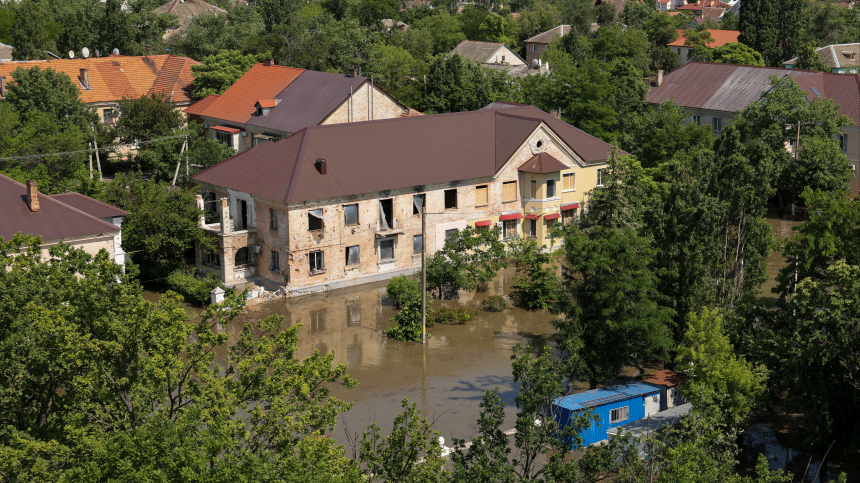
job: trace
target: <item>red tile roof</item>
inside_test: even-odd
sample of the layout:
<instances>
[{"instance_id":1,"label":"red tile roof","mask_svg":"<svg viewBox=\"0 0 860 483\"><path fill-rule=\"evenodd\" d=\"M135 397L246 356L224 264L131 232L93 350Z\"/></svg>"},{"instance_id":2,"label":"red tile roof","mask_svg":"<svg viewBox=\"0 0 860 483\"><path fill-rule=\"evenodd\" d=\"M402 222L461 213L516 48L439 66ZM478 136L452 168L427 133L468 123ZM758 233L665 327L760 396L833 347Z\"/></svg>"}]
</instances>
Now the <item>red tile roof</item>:
<instances>
[{"instance_id":1,"label":"red tile roof","mask_svg":"<svg viewBox=\"0 0 860 483\"><path fill-rule=\"evenodd\" d=\"M27 189L26 185L0 174L0 237L9 240L18 232L40 236L46 241L101 235L113 234L120 231L119 227L98 218L53 197L38 193L40 208L38 212L30 212L26 199Z\"/></svg>"},{"instance_id":2,"label":"red tile roof","mask_svg":"<svg viewBox=\"0 0 860 483\"><path fill-rule=\"evenodd\" d=\"M730 112L742 110L758 99L772 87L770 80L770 76L784 77L791 76L807 94L807 98L812 102L817 96L811 88L816 89L823 97L833 99L839 106L839 113L846 115L853 120L855 125L860 125L860 74L841 74L793 69L747 66L718 63L691 62L664 76L661 86L651 88L646 96L646 103L657 104L672 98L680 105L685 107Z\"/></svg>"},{"instance_id":3,"label":"red tile roof","mask_svg":"<svg viewBox=\"0 0 860 483\"><path fill-rule=\"evenodd\" d=\"M276 99L259 99L256 104L263 108L271 108L278 104Z\"/></svg>"},{"instance_id":4,"label":"red tile roof","mask_svg":"<svg viewBox=\"0 0 860 483\"><path fill-rule=\"evenodd\" d=\"M728 43L736 43L740 34L740 31L728 30L718 30L708 29L707 32L709 32L713 40L707 44L707 46L713 48L722 46ZM685 45L684 29L677 29L678 35L677 39L667 45L671 47L680 47Z\"/></svg>"},{"instance_id":5,"label":"red tile roof","mask_svg":"<svg viewBox=\"0 0 860 483\"><path fill-rule=\"evenodd\" d=\"M0 76L5 76L10 82L12 72L19 67L26 69L34 67L49 68L67 74L80 91L80 99L86 103L110 102L119 100L124 97L139 97L155 92L167 94L174 102L191 102L191 66L199 63L189 58L170 55L155 55L153 56L117 56L81 59L57 59L45 61L28 61L0 63ZM89 79L90 89L84 89L80 79L80 69L87 69Z\"/></svg>"},{"instance_id":6,"label":"red tile roof","mask_svg":"<svg viewBox=\"0 0 860 483\"><path fill-rule=\"evenodd\" d=\"M208 96L201 100L200 100L188 107L184 110L187 114L192 115L200 115L213 103L221 96L214 94Z\"/></svg>"},{"instance_id":7,"label":"red tile roof","mask_svg":"<svg viewBox=\"0 0 860 483\"><path fill-rule=\"evenodd\" d=\"M555 133L585 164L604 162L608 157L612 146L531 106L513 106L496 103L496 108L465 112L308 127L276 143L264 143L194 175L195 180L252 194L263 198L289 203L368 193L384 190L492 176L500 170L542 123ZM327 159L328 175L321 177L313 165L317 159Z\"/></svg>"},{"instance_id":8,"label":"red tile roof","mask_svg":"<svg viewBox=\"0 0 860 483\"><path fill-rule=\"evenodd\" d=\"M246 123L256 112L255 103L260 99L273 99L300 75L305 69L273 65L269 66L259 63L254 66L221 95L202 109L197 108L195 104L185 110L188 114L194 114L231 122Z\"/></svg>"}]
</instances>

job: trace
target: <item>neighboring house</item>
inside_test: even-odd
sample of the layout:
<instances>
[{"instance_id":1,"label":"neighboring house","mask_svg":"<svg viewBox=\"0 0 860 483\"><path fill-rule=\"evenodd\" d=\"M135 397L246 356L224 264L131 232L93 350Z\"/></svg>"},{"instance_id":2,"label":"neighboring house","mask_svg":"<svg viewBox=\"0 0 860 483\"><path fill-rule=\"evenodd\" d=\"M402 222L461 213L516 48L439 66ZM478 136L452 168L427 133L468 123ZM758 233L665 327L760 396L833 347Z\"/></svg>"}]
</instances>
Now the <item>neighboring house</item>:
<instances>
[{"instance_id":1,"label":"neighboring house","mask_svg":"<svg viewBox=\"0 0 860 483\"><path fill-rule=\"evenodd\" d=\"M651 417L660 412L659 389L643 383L636 382L623 384L581 392L558 398L552 403L552 413L559 425L560 430L566 428L577 415L589 411L600 417L600 421L595 421L585 430L580 433L584 447L608 440L607 431L622 425Z\"/></svg>"},{"instance_id":2,"label":"neighboring house","mask_svg":"<svg viewBox=\"0 0 860 483\"><path fill-rule=\"evenodd\" d=\"M397 21L393 19L384 19L379 22L386 27L389 32L394 29L404 31L408 29L409 25L401 21Z\"/></svg>"},{"instance_id":3,"label":"neighboring house","mask_svg":"<svg viewBox=\"0 0 860 483\"><path fill-rule=\"evenodd\" d=\"M191 66L200 64L189 58L170 55L140 56L113 56L98 58L64 59L41 61L23 61L0 63L0 98L5 97L5 89L12 80L12 72L19 67L26 69L35 67L53 70L67 74L80 92L80 100L96 109L103 123L111 124L118 118L117 101L126 98L137 98L154 92L165 94L176 103L177 109L184 109L192 104L191 89L192 75Z\"/></svg>"},{"instance_id":4,"label":"neighboring house","mask_svg":"<svg viewBox=\"0 0 860 483\"><path fill-rule=\"evenodd\" d=\"M269 60L255 65L221 95L211 95L186 109L189 119L203 124L205 137L230 145L239 153L266 141L277 141L310 126L393 118L417 113L395 99L366 77L356 76L352 69L348 74L326 73L276 65Z\"/></svg>"},{"instance_id":5,"label":"neighboring house","mask_svg":"<svg viewBox=\"0 0 860 483\"><path fill-rule=\"evenodd\" d=\"M561 25L559 26L534 36L525 41L526 51L526 64L530 66L534 66L536 62L540 60L542 54L550 43L557 37L563 36L571 31L570 25Z\"/></svg>"},{"instance_id":6,"label":"neighboring house","mask_svg":"<svg viewBox=\"0 0 860 483\"><path fill-rule=\"evenodd\" d=\"M849 189L860 192L860 179L857 174L860 163L860 86L860 74L837 74L793 69L747 66L718 63L691 62L664 76L660 85L651 88L646 96L646 102L655 106L666 100L672 99L690 113L689 122L712 126L715 135L719 134L735 115L772 88L770 77L791 76L811 101L819 97L830 98L839 106L839 113L846 115L851 119L851 124L845 127L839 141L842 151L848 156L854 176L849 182ZM796 143L792 142L788 149L793 152Z\"/></svg>"},{"instance_id":7,"label":"neighboring house","mask_svg":"<svg viewBox=\"0 0 860 483\"><path fill-rule=\"evenodd\" d=\"M668 369L664 369L651 374L646 375L643 379L643 383L651 385L660 389L660 411L664 411L687 402L687 398L683 396L680 390L680 384L686 380L685 378Z\"/></svg>"},{"instance_id":8,"label":"neighboring house","mask_svg":"<svg viewBox=\"0 0 860 483\"><path fill-rule=\"evenodd\" d=\"M169 14L176 15L179 26L175 28L168 30L162 38L166 39L171 35L185 30L195 17L206 14L216 15L221 14L227 14L226 10L210 4L202 0L171 0L171 1L152 10L153 13L162 14Z\"/></svg>"},{"instance_id":9,"label":"neighboring house","mask_svg":"<svg viewBox=\"0 0 860 483\"><path fill-rule=\"evenodd\" d=\"M657 7L660 12L667 12L671 10L674 10L686 4L686 0L657 0Z\"/></svg>"},{"instance_id":10,"label":"neighboring house","mask_svg":"<svg viewBox=\"0 0 860 483\"><path fill-rule=\"evenodd\" d=\"M829 45L815 50L824 64L828 67L832 73L840 73L857 74L860 63L860 43L852 43L848 44L841 44ZM798 59L794 58L784 62L783 66L790 69L794 67Z\"/></svg>"},{"instance_id":11,"label":"neighboring house","mask_svg":"<svg viewBox=\"0 0 860 483\"><path fill-rule=\"evenodd\" d=\"M14 49L13 46L7 45L0 42L0 63L12 61L13 57L12 53Z\"/></svg>"},{"instance_id":12,"label":"neighboring house","mask_svg":"<svg viewBox=\"0 0 860 483\"><path fill-rule=\"evenodd\" d=\"M479 41L464 40L457 45L450 54L457 54L470 61L481 64L486 67L498 70L503 70L516 77L522 77L528 75L548 73L548 65L537 65L531 66L504 43Z\"/></svg>"},{"instance_id":13,"label":"neighboring house","mask_svg":"<svg viewBox=\"0 0 860 483\"><path fill-rule=\"evenodd\" d=\"M201 189L198 205L212 211L218 221L203 228L218 241L217 253L205 253L198 248L197 269L217 274L229 286L252 280L273 287L285 285L292 295L348 286L415 272L420 265L422 246L430 255L443 247L446 236L458 229L501 226L503 238L527 236L550 248L562 242L549 236L555 223L573 223L590 190L602 184L602 172L612 146L534 107L497 102L477 111L419 116L407 118L308 127L277 143L264 143L192 176ZM421 238L421 208L427 206L426 239Z\"/></svg>"},{"instance_id":14,"label":"neighboring house","mask_svg":"<svg viewBox=\"0 0 860 483\"><path fill-rule=\"evenodd\" d=\"M716 30L708 29L707 32L709 32L713 40L707 44L708 47L713 48L719 47L729 43L737 43L740 31L728 30ZM689 55L693 47L685 45L685 40L684 33L687 30L679 29L677 31L678 35L677 39L667 45L670 49L679 55L682 65L689 62Z\"/></svg>"},{"instance_id":15,"label":"neighboring house","mask_svg":"<svg viewBox=\"0 0 860 483\"><path fill-rule=\"evenodd\" d=\"M418 7L421 8L425 7L431 9L435 8L432 2L424 0L408 0L400 4L399 11L404 12L409 9Z\"/></svg>"},{"instance_id":16,"label":"neighboring house","mask_svg":"<svg viewBox=\"0 0 860 483\"><path fill-rule=\"evenodd\" d=\"M69 193L49 196L38 192L36 181L28 181L26 185L0 174L0 237L8 241L17 233L42 237L43 256L47 257L47 248L62 242L83 250L90 255L96 255L101 249L105 249L114 261L120 265L124 264L125 254L122 249L121 231L122 217L129 213L78 193Z\"/></svg>"}]
</instances>

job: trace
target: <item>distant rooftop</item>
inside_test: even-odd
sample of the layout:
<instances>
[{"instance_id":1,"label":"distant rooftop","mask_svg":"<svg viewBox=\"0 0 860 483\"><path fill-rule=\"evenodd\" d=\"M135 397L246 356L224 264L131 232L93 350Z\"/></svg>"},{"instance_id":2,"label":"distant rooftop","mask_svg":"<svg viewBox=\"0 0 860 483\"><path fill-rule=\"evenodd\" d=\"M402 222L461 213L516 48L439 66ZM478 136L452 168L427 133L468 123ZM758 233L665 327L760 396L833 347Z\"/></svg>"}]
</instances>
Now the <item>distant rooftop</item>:
<instances>
[{"instance_id":1,"label":"distant rooftop","mask_svg":"<svg viewBox=\"0 0 860 483\"><path fill-rule=\"evenodd\" d=\"M634 382L581 392L556 399L553 404L569 410L577 410L599 406L613 402L621 401L635 397L659 393L659 389L643 383Z\"/></svg>"}]
</instances>

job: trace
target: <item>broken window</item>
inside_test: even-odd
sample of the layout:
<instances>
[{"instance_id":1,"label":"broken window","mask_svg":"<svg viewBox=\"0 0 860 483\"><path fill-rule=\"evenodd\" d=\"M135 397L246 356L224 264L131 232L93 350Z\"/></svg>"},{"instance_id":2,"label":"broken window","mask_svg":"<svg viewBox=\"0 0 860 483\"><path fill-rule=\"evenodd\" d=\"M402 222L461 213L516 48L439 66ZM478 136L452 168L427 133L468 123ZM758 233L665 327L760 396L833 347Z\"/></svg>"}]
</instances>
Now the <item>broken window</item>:
<instances>
[{"instance_id":1,"label":"broken window","mask_svg":"<svg viewBox=\"0 0 860 483\"><path fill-rule=\"evenodd\" d=\"M418 195L413 195L413 215L417 215L421 214L421 211L424 206L425 202L425 194L420 194Z\"/></svg>"},{"instance_id":2,"label":"broken window","mask_svg":"<svg viewBox=\"0 0 860 483\"><path fill-rule=\"evenodd\" d=\"M354 265L359 264L359 245L351 246L346 248L346 265Z\"/></svg>"},{"instance_id":3,"label":"broken window","mask_svg":"<svg viewBox=\"0 0 860 483\"><path fill-rule=\"evenodd\" d=\"M486 185L476 186L476 197L475 206L483 206L488 204L488 186Z\"/></svg>"},{"instance_id":4,"label":"broken window","mask_svg":"<svg viewBox=\"0 0 860 483\"><path fill-rule=\"evenodd\" d=\"M393 260L395 255L394 250L394 239L384 239L379 241L380 260L384 261L389 260Z\"/></svg>"},{"instance_id":5,"label":"broken window","mask_svg":"<svg viewBox=\"0 0 860 483\"><path fill-rule=\"evenodd\" d=\"M361 312L359 303L349 303L346 305L347 311L347 322L351 325L357 325L361 323Z\"/></svg>"},{"instance_id":6,"label":"broken window","mask_svg":"<svg viewBox=\"0 0 860 483\"><path fill-rule=\"evenodd\" d=\"M344 221L345 225L355 225L359 223L358 214L358 204L352 204L348 205L344 205Z\"/></svg>"},{"instance_id":7,"label":"broken window","mask_svg":"<svg viewBox=\"0 0 860 483\"><path fill-rule=\"evenodd\" d=\"M313 272L321 271L325 270L324 259L324 255L322 250L316 250L308 253L309 268Z\"/></svg>"},{"instance_id":8,"label":"broken window","mask_svg":"<svg viewBox=\"0 0 860 483\"><path fill-rule=\"evenodd\" d=\"M271 251L271 261L269 269L273 272L278 272L279 270L279 253L276 251Z\"/></svg>"},{"instance_id":9,"label":"broken window","mask_svg":"<svg viewBox=\"0 0 860 483\"><path fill-rule=\"evenodd\" d=\"M423 249L423 235L414 235L413 238L413 254L421 254Z\"/></svg>"},{"instance_id":10,"label":"broken window","mask_svg":"<svg viewBox=\"0 0 860 483\"><path fill-rule=\"evenodd\" d=\"M390 230L394 228L393 207L393 199L386 199L384 200L379 200L379 223L382 230Z\"/></svg>"},{"instance_id":11,"label":"broken window","mask_svg":"<svg viewBox=\"0 0 860 483\"><path fill-rule=\"evenodd\" d=\"M204 255L204 264L215 267L220 267L220 258L217 252L212 252L206 251Z\"/></svg>"},{"instance_id":12,"label":"broken window","mask_svg":"<svg viewBox=\"0 0 860 483\"><path fill-rule=\"evenodd\" d=\"M270 208L270 230L278 231L278 226L277 211L274 209Z\"/></svg>"},{"instance_id":13,"label":"broken window","mask_svg":"<svg viewBox=\"0 0 860 483\"><path fill-rule=\"evenodd\" d=\"M310 210L308 213L308 230L311 231L323 230L324 225L323 224L322 214L322 210L318 209L319 210Z\"/></svg>"},{"instance_id":14,"label":"broken window","mask_svg":"<svg viewBox=\"0 0 860 483\"><path fill-rule=\"evenodd\" d=\"M236 253L234 263L234 267L243 267L251 265L254 263L252 251L247 247L241 247Z\"/></svg>"},{"instance_id":15,"label":"broken window","mask_svg":"<svg viewBox=\"0 0 860 483\"><path fill-rule=\"evenodd\" d=\"M454 189L445 190L444 193L445 209L457 209L457 192L456 188Z\"/></svg>"}]
</instances>

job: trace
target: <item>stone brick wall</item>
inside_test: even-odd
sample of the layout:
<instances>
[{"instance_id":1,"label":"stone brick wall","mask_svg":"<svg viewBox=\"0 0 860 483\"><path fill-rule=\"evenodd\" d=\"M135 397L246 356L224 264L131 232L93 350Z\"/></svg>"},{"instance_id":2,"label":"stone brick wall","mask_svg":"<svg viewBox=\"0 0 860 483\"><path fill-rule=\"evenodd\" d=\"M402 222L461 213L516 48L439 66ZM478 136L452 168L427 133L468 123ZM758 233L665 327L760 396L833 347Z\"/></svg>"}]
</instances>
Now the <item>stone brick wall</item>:
<instances>
[{"instance_id":1,"label":"stone brick wall","mask_svg":"<svg viewBox=\"0 0 860 483\"><path fill-rule=\"evenodd\" d=\"M330 114L320 125L323 125L384 119L397 118L403 111L403 107L387 94L374 85L371 89L370 82L367 82L353 92L352 101L348 99ZM352 108L350 115L350 101Z\"/></svg>"},{"instance_id":2,"label":"stone brick wall","mask_svg":"<svg viewBox=\"0 0 860 483\"><path fill-rule=\"evenodd\" d=\"M546 50L548 44L530 42L526 44L526 60L528 65L531 66L533 65L533 61L541 58L542 53Z\"/></svg>"},{"instance_id":3,"label":"stone brick wall","mask_svg":"<svg viewBox=\"0 0 860 483\"><path fill-rule=\"evenodd\" d=\"M115 253L114 236L105 234L105 236L71 240L63 240L64 243L70 245L74 248L81 249L89 255L94 256L103 248L114 258ZM43 260L49 260L50 256L47 249L60 243L57 241L42 243L42 256Z\"/></svg>"}]
</instances>

